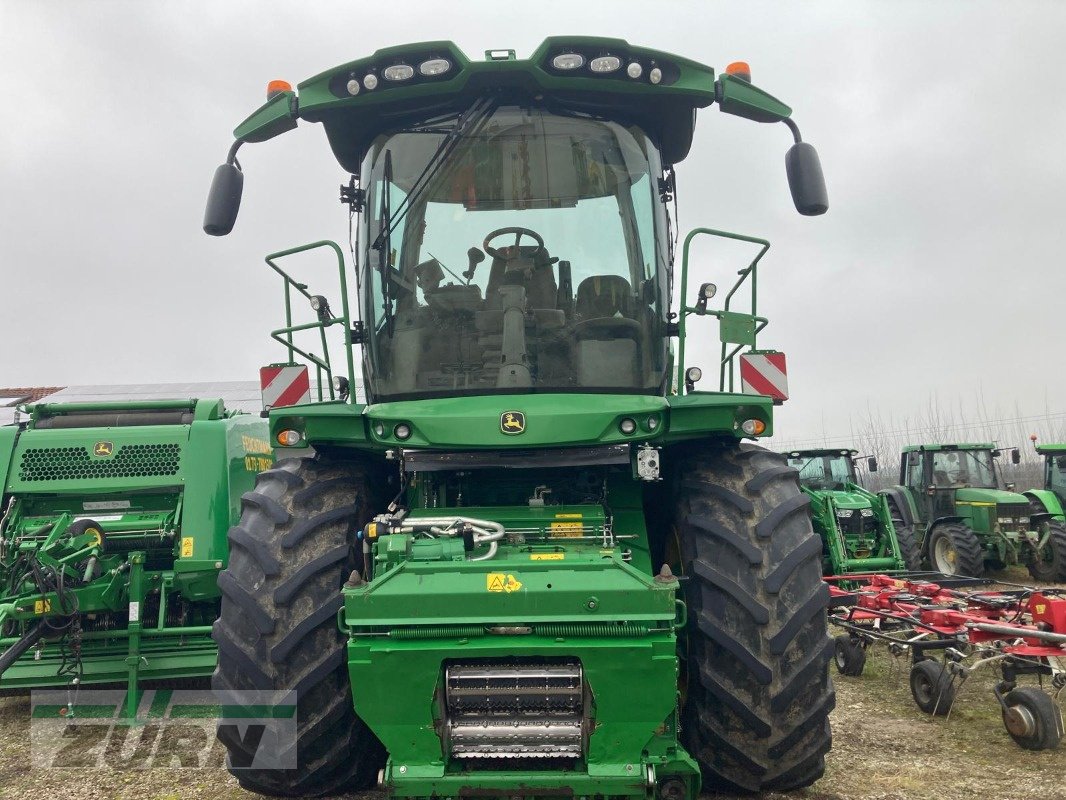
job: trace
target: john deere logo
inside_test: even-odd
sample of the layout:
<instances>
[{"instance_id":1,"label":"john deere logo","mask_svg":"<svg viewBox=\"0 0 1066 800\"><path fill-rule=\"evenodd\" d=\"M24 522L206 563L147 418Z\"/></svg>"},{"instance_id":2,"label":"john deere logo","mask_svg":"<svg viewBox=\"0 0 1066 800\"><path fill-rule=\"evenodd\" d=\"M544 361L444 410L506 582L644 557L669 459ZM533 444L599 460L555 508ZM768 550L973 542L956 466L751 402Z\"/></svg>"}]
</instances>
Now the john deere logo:
<instances>
[{"instance_id":1,"label":"john deere logo","mask_svg":"<svg viewBox=\"0 0 1066 800\"><path fill-rule=\"evenodd\" d=\"M95 443L93 450L93 455L99 457L108 457L112 455L114 450L114 446L112 442L106 441L100 441Z\"/></svg>"},{"instance_id":2,"label":"john deere logo","mask_svg":"<svg viewBox=\"0 0 1066 800\"><path fill-rule=\"evenodd\" d=\"M513 435L522 434L525 430L526 426L526 422L524 413L519 411L508 411L501 414L500 426L502 433Z\"/></svg>"}]
</instances>

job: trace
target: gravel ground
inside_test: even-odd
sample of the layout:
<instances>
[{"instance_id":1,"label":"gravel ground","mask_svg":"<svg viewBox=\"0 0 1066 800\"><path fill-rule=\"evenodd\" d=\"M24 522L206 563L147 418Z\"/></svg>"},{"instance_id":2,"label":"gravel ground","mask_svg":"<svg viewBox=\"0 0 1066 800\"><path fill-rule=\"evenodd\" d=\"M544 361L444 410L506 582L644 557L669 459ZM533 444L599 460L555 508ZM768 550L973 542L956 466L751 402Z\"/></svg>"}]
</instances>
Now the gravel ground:
<instances>
[{"instance_id":1,"label":"gravel ground","mask_svg":"<svg viewBox=\"0 0 1066 800\"><path fill-rule=\"evenodd\" d=\"M1015 745L1005 732L991 688L997 677L991 670L979 673L964 684L949 719L925 717L911 700L908 682L909 662L892 658L883 647L871 649L864 676L857 678L836 676L837 707L833 714L834 741L825 777L812 788L790 795L767 795L765 800L892 800L906 798L1009 800L1066 800L1066 741L1056 751L1028 752ZM0 797L111 798L214 800L248 800L257 796L244 792L221 766L222 753L212 748L210 733L194 734L176 748L176 752L194 752L201 744L200 768L154 768L147 769L77 766L61 769L34 766L31 756L28 694L0 697ZM382 797L377 793L364 795L367 799Z\"/></svg>"}]
</instances>

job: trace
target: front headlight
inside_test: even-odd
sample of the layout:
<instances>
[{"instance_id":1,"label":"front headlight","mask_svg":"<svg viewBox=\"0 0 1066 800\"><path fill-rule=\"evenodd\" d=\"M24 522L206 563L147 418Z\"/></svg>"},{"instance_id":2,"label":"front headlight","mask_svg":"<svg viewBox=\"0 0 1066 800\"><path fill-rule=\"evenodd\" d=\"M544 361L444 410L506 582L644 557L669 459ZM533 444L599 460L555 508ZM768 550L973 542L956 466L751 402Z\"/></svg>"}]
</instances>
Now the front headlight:
<instances>
[{"instance_id":1,"label":"front headlight","mask_svg":"<svg viewBox=\"0 0 1066 800\"><path fill-rule=\"evenodd\" d=\"M860 510L863 517L873 517L873 510L870 508L864 508Z\"/></svg>"}]
</instances>

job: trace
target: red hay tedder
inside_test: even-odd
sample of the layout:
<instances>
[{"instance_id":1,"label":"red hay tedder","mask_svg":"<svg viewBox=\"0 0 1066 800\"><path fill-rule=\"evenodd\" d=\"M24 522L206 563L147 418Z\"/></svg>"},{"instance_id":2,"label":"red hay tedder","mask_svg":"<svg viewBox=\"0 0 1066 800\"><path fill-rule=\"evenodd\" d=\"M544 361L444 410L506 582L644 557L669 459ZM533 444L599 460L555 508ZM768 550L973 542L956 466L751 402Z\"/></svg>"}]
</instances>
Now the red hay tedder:
<instances>
[{"instance_id":1,"label":"red hay tedder","mask_svg":"<svg viewBox=\"0 0 1066 800\"><path fill-rule=\"evenodd\" d=\"M910 688L915 702L924 713L947 716L961 684L979 668L997 666L1002 678L993 688L1008 734L1023 748L1034 750L1055 749L1063 735L1063 718L1055 701L1066 682L1066 589L1027 589L966 592L923 580L906 580L884 575L849 575L829 577L833 609L829 621L845 631L836 637L835 662L842 675L861 675L870 644L885 644L895 656L911 652ZM1039 685L1018 686L1020 676L1035 676Z\"/></svg>"}]
</instances>

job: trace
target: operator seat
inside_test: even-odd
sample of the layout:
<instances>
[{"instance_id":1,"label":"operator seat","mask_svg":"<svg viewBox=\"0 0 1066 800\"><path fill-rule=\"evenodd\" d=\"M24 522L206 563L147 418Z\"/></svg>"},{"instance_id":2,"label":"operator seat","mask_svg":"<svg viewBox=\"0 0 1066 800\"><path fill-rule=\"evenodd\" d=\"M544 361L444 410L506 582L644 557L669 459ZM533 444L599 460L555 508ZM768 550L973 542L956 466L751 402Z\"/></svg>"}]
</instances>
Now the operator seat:
<instances>
[{"instance_id":1,"label":"operator seat","mask_svg":"<svg viewBox=\"0 0 1066 800\"><path fill-rule=\"evenodd\" d=\"M575 324L574 328L576 373L578 385L594 387L631 387L643 382L642 325L634 318L636 302L629 283L623 276L607 274L588 277L578 286L575 302Z\"/></svg>"},{"instance_id":2,"label":"operator seat","mask_svg":"<svg viewBox=\"0 0 1066 800\"><path fill-rule=\"evenodd\" d=\"M489 278L486 288L486 310L498 310L502 308L502 297L499 290L502 286L511 285L525 286L527 304L530 309L555 309L557 304L558 288L552 267L555 260L549 257L547 251L534 246L518 246L516 253L514 246L501 249L508 255L507 259L493 257Z\"/></svg>"}]
</instances>

